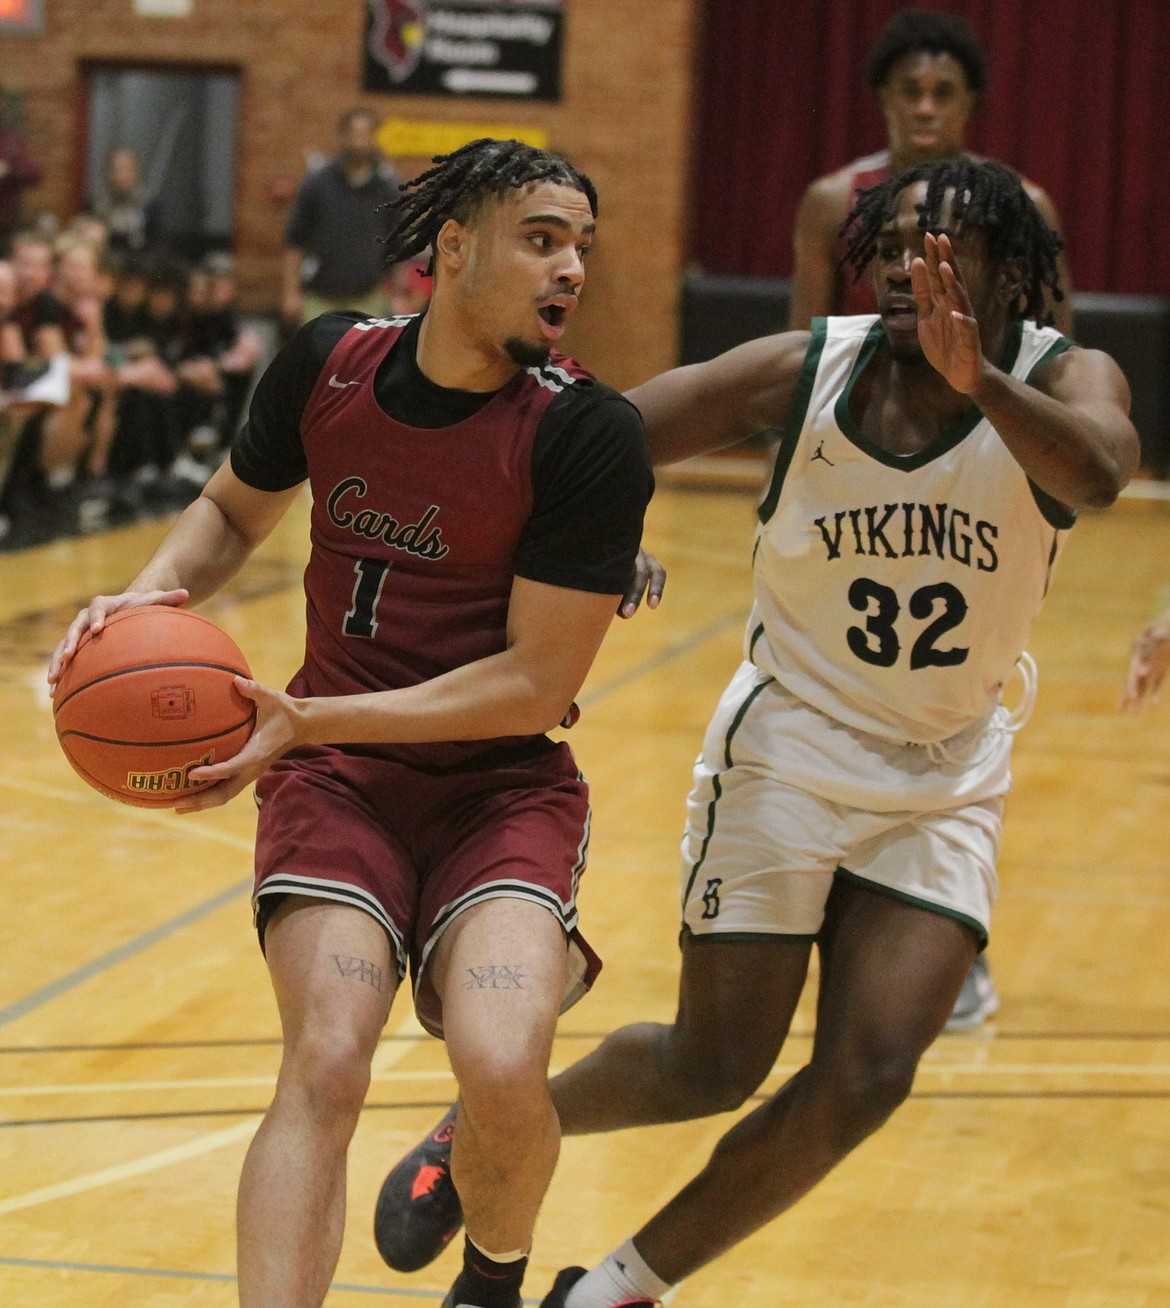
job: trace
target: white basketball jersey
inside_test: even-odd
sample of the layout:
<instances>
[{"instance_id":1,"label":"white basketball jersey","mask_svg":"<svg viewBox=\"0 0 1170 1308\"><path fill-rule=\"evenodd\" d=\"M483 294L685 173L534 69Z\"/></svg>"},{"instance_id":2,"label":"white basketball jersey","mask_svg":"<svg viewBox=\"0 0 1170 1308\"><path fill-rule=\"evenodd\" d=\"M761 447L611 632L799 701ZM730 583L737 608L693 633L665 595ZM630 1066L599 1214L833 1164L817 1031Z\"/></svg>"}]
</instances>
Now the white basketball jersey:
<instances>
[{"instance_id":1,"label":"white basketball jersey","mask_svg":"<svg viewBox=\"0 0 1170 1308\"><path fill-rule=\"evenodd\" d=\"M851 388L884 337L879 319L867 316L817 319L768 494L761 506L754 553L755 602L745 638L745 656L805 702L846 725L891 740L926 744L946 739L995 711L1003 687L1025 647L1066 531L1075 517L1031 482L991 425L977 410L919 453L899 457L867 440L848 412ZM1002 367L1022 381L1044 360L1072 345L1056 331L1025 322L1013 326Z\"/></svg>"}]
</instances>

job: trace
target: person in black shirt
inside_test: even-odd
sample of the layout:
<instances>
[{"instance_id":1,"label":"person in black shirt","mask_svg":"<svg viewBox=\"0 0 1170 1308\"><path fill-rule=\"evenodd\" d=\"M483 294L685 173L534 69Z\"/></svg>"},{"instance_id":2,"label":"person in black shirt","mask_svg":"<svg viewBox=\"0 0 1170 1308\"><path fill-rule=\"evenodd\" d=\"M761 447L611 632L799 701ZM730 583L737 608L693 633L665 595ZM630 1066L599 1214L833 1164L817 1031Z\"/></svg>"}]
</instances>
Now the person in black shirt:
<instances>
[{"instance_id":1,"label":"person in black shirt","mask_svg":"<svg viewBox=\"0 0 1170 1308\"><path fill-rule=\"evenodd\" d=\"M358 107L348 110L339 120L340 148L338 154L304 178L286 227L282 275L281 316L287 330L332 308L353 307L370 314L383 314L389 306L381 285L385 275L379 241L386 227L379 211L394 200L399 190L396 176L375 145L378 117L368 109Z\"/></svg>"},{"instance_id":2,"label":"person in black shirt","mask_svg":"<svg viewBox=\"0 0 1170 1308\"><path fill-rule=\"evenodd\" d=\"M321 1305L341 1248L347 1150L369 1082L370 1063L399 981L410 970L421 1022L445 1038L461 1092L452 1163L468 1228L463 1267L446 1304L517 1308L533 1226L559 1150L559 1125L547 1088L548 1061L558 1012L582 993L599 965L578 932L575 896L588 838L588 793L568 746L544 733L575 718L574 699L618 607L631 611L646 581L637 562L643 514L654 484L641 419L633 405L553 350L578 302L597 211L593 184L563 159L517 142L481 139L437 160L396 203L387 258L401 261L433 248L435 295L423 318L368 319L332 312L301 328L260 379L246 426L223 464L124 594L95 597L71 624L48 669L54 688L84 631L99 632L109 614L143 603L185 604L205 599L235 573L309 482L313 497L305 661L284 694L239 677L237 687L257 708L257 728L237 757L190 772L205 788L175 805L186 813L221 804L258 781L256 919L284 1025L284 1056L275 1097L245 1161L238 1208L240 1302Z\"/></svg>"},{"instance_id":3,"label":"person in black shirt","mask_svg":"<svg viewBox=\"0 0 1170 1308\"><path fill-rule=\"evenodd\" d=\"M187 299L188 313L178 374L183 385L178 398L184 410L183 426L187 442L186 458L191 462L193 470L211 472L238 429L262 347L257 334L242 324L237 307L237 287L234 261L228 253L215 252L207 256L189 277Z\"/></svg>"}]
</instances>

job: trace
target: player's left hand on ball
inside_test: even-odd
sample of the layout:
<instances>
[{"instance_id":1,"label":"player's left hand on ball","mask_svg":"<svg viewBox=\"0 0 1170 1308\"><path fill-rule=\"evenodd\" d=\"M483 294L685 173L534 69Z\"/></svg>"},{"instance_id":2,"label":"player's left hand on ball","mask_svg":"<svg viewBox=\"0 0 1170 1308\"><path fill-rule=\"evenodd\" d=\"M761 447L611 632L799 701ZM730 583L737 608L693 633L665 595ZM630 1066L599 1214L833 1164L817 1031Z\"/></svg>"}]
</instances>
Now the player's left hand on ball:
<instances>
[{"instance_id":1,"label":"player's left hand on ball","mask_svg":"<svg viewBox=\"0 0 1170 1308\"><path fill-rule=\"evenodd\" d=\"M661 601L666 579L666 570L655 556L644 549L640 549L636 560L633 578L619 606L618 613L623 618L633 617L645 596L648 609L655 609Z\"/></svg>"},{"instance_id":2,"label":"player's left hand on ball","mask_svg":"<svg viewBox=\"0 0 1170 1308\"><path fill-rule=\"evenodd\" d=\"M297 743L295 700L286 694L272 690L238 675L233 682L239 693L256 705L256 724L244 747L231 759L190 770L189 778L192 782L204 784L205 788L182 799L175 807L177 813L195 812L223 805L255 781L267 767Z\"/></svg>"}]
</instances>

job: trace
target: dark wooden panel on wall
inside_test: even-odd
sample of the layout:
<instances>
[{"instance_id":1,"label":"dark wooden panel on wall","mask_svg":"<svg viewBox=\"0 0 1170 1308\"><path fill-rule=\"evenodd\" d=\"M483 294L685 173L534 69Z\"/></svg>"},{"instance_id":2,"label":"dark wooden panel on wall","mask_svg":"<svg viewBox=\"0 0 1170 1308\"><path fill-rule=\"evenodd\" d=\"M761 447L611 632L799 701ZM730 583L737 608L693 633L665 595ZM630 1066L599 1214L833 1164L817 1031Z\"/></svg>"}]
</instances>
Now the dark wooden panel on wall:
<instances>
[{"instance_id":1,"label":"dark wooden panel on wall","mask_svg":"<svg viewBox=\"0 0 1170 1308\"><path fill-rule=\"evenodd\" d=\"M1079 344L1107 351L1123 369L1132 389L1132 418L1142 440L1143 465L1160 476L1170 475L1170 297L1084 292L1074 296L1076 335ZM685 277L682 290L680 364L706 360L745 341L784 329L788 313L789 281L777 278L723 277L704 274Z\"/></svg>"}]
</instances>

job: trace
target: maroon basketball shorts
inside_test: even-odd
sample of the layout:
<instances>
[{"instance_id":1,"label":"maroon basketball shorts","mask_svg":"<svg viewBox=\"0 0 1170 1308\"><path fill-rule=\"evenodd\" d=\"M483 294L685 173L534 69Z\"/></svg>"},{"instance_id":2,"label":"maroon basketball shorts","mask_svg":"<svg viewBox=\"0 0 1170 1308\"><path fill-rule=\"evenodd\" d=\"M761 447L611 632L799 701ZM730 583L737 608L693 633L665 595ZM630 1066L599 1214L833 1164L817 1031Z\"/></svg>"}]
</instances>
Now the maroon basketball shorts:
<instances>
[{"instance_id":1,"label":"maroon basketball shorts","mask_svg":"<svg viewBox=\"0 0 1170 1308\"><path fill-rule=\"evenodd\" d=\"M592 984L601 963L578 932L576 898L578 881L585 866L590 824L588 789L567 744L561 743L535 757L497 767L432 775L408 766L331 747L300 747L274 764L257 782L258 821L254 905L262 945L266 918L281 897L291 894L338 901L368 912L385 928L395 953L400 978L411 970L420 1022L435 1034L442 1034L431 987L420 984L427 961L446 926L464 910L493 898L524 898L547 908L563 926L569 941L570 977L561 1011L577 1001Z\"/></svg>"}]
</instances>

